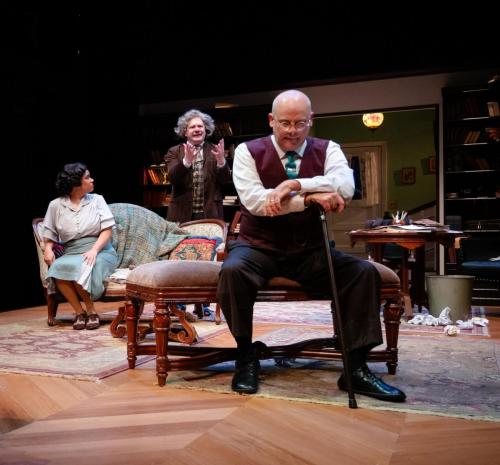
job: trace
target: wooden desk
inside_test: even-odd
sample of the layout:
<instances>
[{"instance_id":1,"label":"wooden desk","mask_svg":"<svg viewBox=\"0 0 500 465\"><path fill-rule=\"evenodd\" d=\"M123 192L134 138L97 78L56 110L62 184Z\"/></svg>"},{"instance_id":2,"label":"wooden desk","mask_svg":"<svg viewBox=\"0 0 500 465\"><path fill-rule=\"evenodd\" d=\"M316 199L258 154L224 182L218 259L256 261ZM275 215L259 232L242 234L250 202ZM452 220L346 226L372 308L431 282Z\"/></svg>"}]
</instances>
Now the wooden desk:
<instances>
[{"instance_id":1,"label":"wooden desk","mask_svg":"<svg viewBox=\"0 0 500 465\"><path fill-rule=\"evenodd\" d=\"M408 251L414 251L415 259L414 298L415 302L419 307L427 302L425 290L425 251L424 246L426 242L432 242L443 245L448 256L447 260L452 263L456 263L455 240L464 234L460 231L451 231L444 229L407 230L388 227L380 228L355 230L348 232L352 247L358 240L374 245L373 259L382 264L383 244L390 243L397 244L403 248L401 264L401 288L404 299L406 317L412 316L412 307L409 296L409 284Z\"/></svg>"}]
</instances>

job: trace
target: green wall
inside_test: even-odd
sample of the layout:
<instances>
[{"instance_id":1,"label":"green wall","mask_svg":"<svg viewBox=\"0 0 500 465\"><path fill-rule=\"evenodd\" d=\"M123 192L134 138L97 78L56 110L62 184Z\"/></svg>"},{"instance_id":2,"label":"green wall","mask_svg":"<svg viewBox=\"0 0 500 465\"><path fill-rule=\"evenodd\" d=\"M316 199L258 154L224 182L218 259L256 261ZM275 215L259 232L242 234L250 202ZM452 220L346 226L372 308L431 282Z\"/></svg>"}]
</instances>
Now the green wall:
<instances>
[{"instance_id":1,"label":"green wall","mask_svg":"<svg viewBox=\"0 0 500 465\"><path fill-rule=\"evenodd\" d=\"M317 117L310 133L318 137L331 139L338 143L383 142L387 143L387 204L384 209L395 210L410 210L430 202L436 201L436 175L429 173L429 157L436 155L435 140L435 130L436 110L429 108L404 111L394 111L384 113L384 121L381 127L372 132L363 125L360 115ZM400 176L402 167L416 167L416 173L415 184L402 184Z\"/></svg>"}]
</instances>

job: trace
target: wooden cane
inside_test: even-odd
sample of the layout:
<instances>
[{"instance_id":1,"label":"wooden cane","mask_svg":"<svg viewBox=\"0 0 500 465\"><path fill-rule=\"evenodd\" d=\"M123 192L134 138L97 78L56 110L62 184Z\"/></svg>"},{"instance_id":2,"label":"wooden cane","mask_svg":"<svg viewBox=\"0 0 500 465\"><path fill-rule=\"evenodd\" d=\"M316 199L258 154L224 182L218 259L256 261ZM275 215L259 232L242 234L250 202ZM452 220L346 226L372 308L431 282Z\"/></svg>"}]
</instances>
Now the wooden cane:
<instances>
[{"instance_id":1,"label":"wooden cane","mask_svg":"<svg viewBox=\"0 0 500 465\"><path fill-rule=\"evenodd\" d=\"M328 230L325 211L318 203L317 205L322 226L325 250L330 280L332 294L331 309L333 317L334 331L338 337L342 354L343 367L349 401L349 408L357 408L357 404L352 387L352 373L350 369L350 363L345 341L344 332L344 328L342 320L342 315L340 308L338 293L333 265L333 260L331 252L329 235Z\"/></svg>"}]
</instances>

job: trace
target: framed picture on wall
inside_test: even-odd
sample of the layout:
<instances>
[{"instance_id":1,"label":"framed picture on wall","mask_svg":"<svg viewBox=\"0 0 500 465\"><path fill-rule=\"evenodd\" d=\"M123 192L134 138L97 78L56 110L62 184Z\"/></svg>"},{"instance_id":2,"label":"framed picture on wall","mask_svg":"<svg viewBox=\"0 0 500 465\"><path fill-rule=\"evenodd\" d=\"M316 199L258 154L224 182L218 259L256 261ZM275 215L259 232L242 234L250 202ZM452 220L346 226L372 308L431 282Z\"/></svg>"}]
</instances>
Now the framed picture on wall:
<instances>
[{"instance_id":1,"label":"framed picture on wall","mask_svg":"<svg viewBox=\"0 0 500 465\"><path fill-rule=\"evenodd\" d=\"M414 167L403 167L401 170L401 183L404 184L414 184L416 180L416 168Z\"/></svg>"},{"instance_id":2,"label":"framed picture on wall","mask_svg":"<svg viewBox=\"0 0 500 465\"><path fill-rule=\"evenodd\" d=\"M436 158L435 156L431 156L428 160L429 160L429 164L428 165L430 174L435 174L436 172Z\"/></svg>"}]
</instances>

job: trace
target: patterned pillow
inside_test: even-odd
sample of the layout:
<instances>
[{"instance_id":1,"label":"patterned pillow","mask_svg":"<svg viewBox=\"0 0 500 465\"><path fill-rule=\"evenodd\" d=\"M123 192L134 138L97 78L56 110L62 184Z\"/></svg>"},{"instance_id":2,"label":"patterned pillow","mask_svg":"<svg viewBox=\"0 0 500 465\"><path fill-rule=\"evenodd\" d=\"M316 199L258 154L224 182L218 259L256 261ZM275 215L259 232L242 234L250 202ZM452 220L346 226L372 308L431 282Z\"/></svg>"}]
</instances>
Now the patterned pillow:
<instances>
[{"instance_id":1,"label":"patterned pillow","mask_svg":"<svg viewBox=\"0 0 500 465\"><path fill-rule=\"evenodd\" d=\"M179 245L172 251L169 257L170 260L201 260L212 261L216 254L217 246L222 242L220 238L212 238L200 236L192 236L181 241Z\"/></svg>"}]
</instances>

